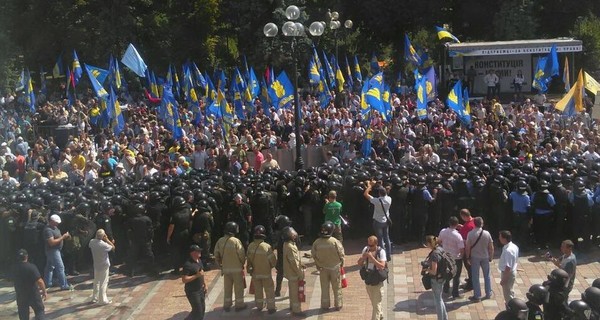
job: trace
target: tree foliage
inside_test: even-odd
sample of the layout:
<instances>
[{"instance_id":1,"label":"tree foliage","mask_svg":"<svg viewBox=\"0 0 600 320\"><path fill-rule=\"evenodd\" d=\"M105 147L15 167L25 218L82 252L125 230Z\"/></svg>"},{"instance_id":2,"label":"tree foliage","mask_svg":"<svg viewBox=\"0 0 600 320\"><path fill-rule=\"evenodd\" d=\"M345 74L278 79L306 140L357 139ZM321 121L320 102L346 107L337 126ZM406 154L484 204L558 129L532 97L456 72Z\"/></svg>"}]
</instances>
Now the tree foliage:
<instances>
[{"instance_id":1,"label":"tree foliage","mask_svg":"<svg viewBox=\"0 0 600 320\"><path fill-rule=\"evenodd\" d=\"M440 45L433 33L433 26L447 24L455 35L464 41L485 41L556 37L572 35L581 36L585 43L586 51L585 62L594 68L599 67L596 36L593 32L595 17L600 16L600 0L579 0L575 6L563 0L402 0L243 0L34 0L5 0L0 2L0 91L13 88L16 76L24 66L37 71L41 65L48 71L62 52L65 65L72 60L71 51L76 49L82 62L106 67L109 55L121 56L128 43L134 43L152 69L160 74L164 74L169 64L180 65L188 60L194 60L201 69L209 71L214 67L228 69L241 63L241 55L246 55L249 62L260 72L268 64L291 71L292 60L290 40L280 36L269 40L261 33L266 22L274 22L281 26L285 20L283 9L292 3L302 8L301 21L307 26L314 21L328 22L327 11L339 11L342 24L347 19L353 20L354 26L351 30L341 29L334 32L328 28L322 37L315 39L308 35L297 40L299 68L303 75L313 43L330 54L338 51L340 57L357 55L365 66L375 51L381 60L389 61L395 72L403 68L403 35L408 32L415 36L413 43L429 50L430 59L440 60ZM419 37L420 30L426 30L431 36Z\"/></svg>"}]
</instances>

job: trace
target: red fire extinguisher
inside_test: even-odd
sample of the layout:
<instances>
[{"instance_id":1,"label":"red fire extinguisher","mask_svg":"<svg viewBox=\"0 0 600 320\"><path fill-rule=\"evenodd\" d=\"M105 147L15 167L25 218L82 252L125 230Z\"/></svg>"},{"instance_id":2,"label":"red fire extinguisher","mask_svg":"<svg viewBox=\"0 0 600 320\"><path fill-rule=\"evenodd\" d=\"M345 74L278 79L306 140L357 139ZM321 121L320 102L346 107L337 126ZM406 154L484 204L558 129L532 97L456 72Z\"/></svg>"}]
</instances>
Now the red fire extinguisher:
<instances>
[{"instance_id":1,"label":"red fire extinguisher","mask_svg":"<svg viewBox=\"0 0 600 320\"><path fill-rule=\"evenodd\" d=\"M345 271L343 267L340 267L341 281L341 286L342 288L346 288L348 285L348 279L347 281Z\"/></svg>"},{"instance_id":2,"label":"red fire extinguisher","mask_svg":"<svg viewBox=\"0 0 600 320\"><path fill-rule=\"evenodd\" d=\"M305 288L305 281L303 280L298 280L298 294L299 300L300 302L304 302L306 301ZM304 269L303 272L304 274Z\"/></svg>"}]
</instances>

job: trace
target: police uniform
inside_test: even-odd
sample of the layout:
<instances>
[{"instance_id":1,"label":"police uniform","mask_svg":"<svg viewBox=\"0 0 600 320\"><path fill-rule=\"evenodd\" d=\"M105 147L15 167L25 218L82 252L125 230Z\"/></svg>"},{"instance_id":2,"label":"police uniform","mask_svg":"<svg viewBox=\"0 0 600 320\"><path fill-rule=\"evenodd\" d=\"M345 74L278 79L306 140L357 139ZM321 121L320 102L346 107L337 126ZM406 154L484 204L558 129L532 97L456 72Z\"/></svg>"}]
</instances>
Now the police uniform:
<instances>
[{"instance_id":1,"label":"police uniform","mask_svg":"<svg viewBox=\"0 0 600 320\"><path fill-rule=\"evenodd\" d=\"M235 308L238 309L245 308L244 299L244 289L242 273L246 258L244 249L240 240L231 235L225 235L218 240L215 246L214 255L217 263L221 266L224 279L224 303L223 305L226 310L232 307L232 291L235 290Z\"/></svg>"},{"instance_id":2,"label":"police uniform","mask_svg":"<svg viewBox=\"0 0 600 320\"><path fill-rule=\"evenodd\" d=\"M131 277L135 274L137 263L137 261L141 255L150 265L152 272L155 272L154 267L154 254L152 250L153 229L152 225L152 221L150 217L141 214L137 214L129 220L130 251L128 255L129 259L129 270Z\"/></svg>"},{"instance_id":3,"label":"police uniform","mask_svg":"<svg viewBox=\"0 0 600 320\"><path fill-rule=\"evenodd\" d=\"M299 300L298 289L299 287L298 280L304 280L304 271L302 271L300 254L298 248L293 240L287 240L283 246L283 263L284 277L288 279L289 291L290 307L292 313L301 313L301 305Z\"/></svg>"},{"instance_id":4,"label":"police uniform","mask_svg":"<svg viewBox=\"0 0 600 320\"><path fill-rule=\"evenodd\" d=\"M312 247L311 254L315 262L316 267L320 270L321 298L321 308L329 309L330 303L329 287L332 287L334 299L334 306L339 309L343 306L343 302L342 291L340 285L341 280L340 267L343 267L344 259L345 255L342 243L334 237L321 237L314 241Z\"/></svg>"},{"instance_id":5,"label":"police uniform","mask_svg":"<svg viewBox=\"0 0 600 320\"><path fill-rule=\"evenodd\" d=\"M260 310L263 310L265 301L263 297L263 289L266 296L267 309L270 311L276 309L275 302L274 283L272 277L272 268L276 266L277 260L274 254L272 247L262 239L256 239L251 243L249 245L247 255L247 265L248 271L251 275L255 290L255 299L256 307Z\"/></svg>"},{"instance_id":6,"label":"police uniform","mask_svg":"<svg viewBox=\"0 0 600 320\"><path fill-rule=\"evenodd\" d=\"M193 242L199 245L202 251L201 255L201 259L204 266L206 268L210 259L211 236L214 225L214 221L212 213L208 209L204 208L199 208L199 212L195 214L192 220L192 225L191 229L192 239Z\"/></svg>"}]
</instances>

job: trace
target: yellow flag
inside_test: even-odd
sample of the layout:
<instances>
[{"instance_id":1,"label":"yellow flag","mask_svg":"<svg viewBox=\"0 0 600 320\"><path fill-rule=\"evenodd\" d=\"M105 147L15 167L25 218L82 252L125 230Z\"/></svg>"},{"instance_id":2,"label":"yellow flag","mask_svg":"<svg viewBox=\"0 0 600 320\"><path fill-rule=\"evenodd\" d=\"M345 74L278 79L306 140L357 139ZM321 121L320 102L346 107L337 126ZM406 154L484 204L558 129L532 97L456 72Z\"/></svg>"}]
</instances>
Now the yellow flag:
<instances>
[{"instance_id":1,"label":"yellow flag","mask_svg":"<svg viewBox=\"0 0 600 320\"><path fill-rule=\"evenodd\" d=\"M585 80L585 89L589 90L592 94L596 95L599 90L600 92L600 83L597 81L586 72L584 72Z\"/></svg>"},{"instance_id":2,"label":"yellow flag","mask_svg":"<svg viewBox=\"0 0 600 320\"><path fill-rule=\"evenodd\" d=\"M583 96L584 85L583 74L583 70L580 70L577 80L573 86L565 96L555 105L555 109L559 110L564 112L568 105L569 106L574 105L575 111L580 112L584 111Z\"/></svg>"}]
</instances>

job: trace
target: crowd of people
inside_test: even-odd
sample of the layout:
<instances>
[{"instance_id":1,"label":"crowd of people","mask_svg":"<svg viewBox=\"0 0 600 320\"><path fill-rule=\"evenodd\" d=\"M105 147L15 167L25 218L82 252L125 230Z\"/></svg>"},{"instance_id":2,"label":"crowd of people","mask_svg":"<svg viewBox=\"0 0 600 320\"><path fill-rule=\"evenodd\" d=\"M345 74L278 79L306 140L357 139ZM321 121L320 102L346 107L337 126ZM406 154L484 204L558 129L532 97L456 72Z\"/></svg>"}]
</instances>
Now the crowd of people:
<instances>
[{"instance_id":1,"label":"crowd of people","mask_svg":"<svg viewBox=\"0 0 600 320\"><path fill-rule=\"evenodd\" d=\"M600 134L588 112L567 119L555 111L551 103L540 104L526 99L502 105L497 98L471 101L471 124L462 123L439 99L430 102L426 119L417 116L414 94L391 95L393 114L388 122L375 111L367 124L360 117L360 95L345 91L336 95L328 106L320 106L317 98L305 93L301 101L301 145L324 147L326 162L320 166L291 171L280 169L274 150L295 148L293 111L268 108L257 101L245 120L239 119L225 132L217 120L193 125L192 112L183 105L179 108L183 137L177 141L157 118L155 104L142 98L121 97L127 119L123 131L116 137L109 128L99 128L90 120L101 108L89 91L72 105L57 95L42 99L34 115L11 94L1 99L0 192L1 219L0 224L0 268L6 273L19 248L26 248L29 260L43 273L46 286L56 284L64 289L69 287L64 274L77 274L81 265L92 262L86 249L91 239L101 236L118 248L111 255L111 265L125 264L124 272L133 275L145 271L155 275L168 266L178 275L189 257L189 244L197 245L201 253L199 257L205 267L219 267L213 263L217 243L229 221L240 227L236 236L245 250L253 240L253 227L263 225L265 242L275 245L278 241L276 218L285 215L309 244L318 237L325 200L344 204L339 217L331 215L334 227L330 235L343 242L342 232L353 238L375 233L388 261L393 258L393 244L424 240L426 234L436 234L462 208L485 221L492 239L503 230L510 230L521 251L536 248L543 250L569 237L577 248L586 249L600 242L600 154L595 150ZM54 125L68 125L78 130L63 141L50 134ZM373 132L371 149L362 148L369 129ZM58 240L46 241L60 238L60 249L51 255ZM327 211L341 209L334 205L329 205ZM60 275L53 283L53 272ZM279 279L275 292L281 287Z\"/></svg>"}]
</instances>

